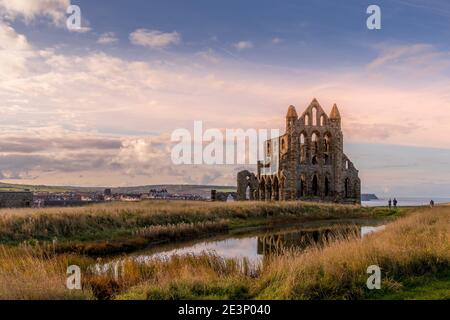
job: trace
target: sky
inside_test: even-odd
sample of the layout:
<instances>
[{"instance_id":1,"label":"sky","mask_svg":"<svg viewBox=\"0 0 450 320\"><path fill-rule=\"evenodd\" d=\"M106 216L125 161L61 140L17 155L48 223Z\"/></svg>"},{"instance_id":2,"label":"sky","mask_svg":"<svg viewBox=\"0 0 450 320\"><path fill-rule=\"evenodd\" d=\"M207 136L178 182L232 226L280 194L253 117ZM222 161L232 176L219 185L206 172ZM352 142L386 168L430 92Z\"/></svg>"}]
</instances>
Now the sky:
<instances>
[{"instance_id":1,"label":"sky","mask_svg":"<svg viewBox=\"0 0 450 320\"><path fill-rule=\"evenodd\" d=\"M251 165L175 165L170 161L172 131L181 128L192 130L194 120L202 120L206 128L283 128L287 109L292 103L300 113L315 97L328 113L336 102L343 117L344 150L360 171L363 192L377 193L382 196L421 196L450 197L450 41L450 3L444 0L338 1L233 1L204 1L34 0L0 0L0 181L29 184L96 186L127 186L164 183L234 185L237 172L244 168L255 170ZM72 4L81 8L81 29L74 31L66 28L66 8ZM375 3L381 8L381 30L368 30L366 7Z\"/></svg>"}]
</instances>

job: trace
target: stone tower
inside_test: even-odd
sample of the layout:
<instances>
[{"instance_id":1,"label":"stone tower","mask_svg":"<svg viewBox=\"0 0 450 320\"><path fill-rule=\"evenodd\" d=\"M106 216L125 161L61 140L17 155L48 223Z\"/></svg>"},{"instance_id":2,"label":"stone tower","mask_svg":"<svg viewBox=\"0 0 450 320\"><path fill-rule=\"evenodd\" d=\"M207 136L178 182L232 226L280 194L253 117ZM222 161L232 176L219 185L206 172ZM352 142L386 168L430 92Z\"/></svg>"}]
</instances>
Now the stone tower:
<instances>
[{"instance_id":1,"label":"stone tower","mask_svg":"<svg viewBox=\"0 0 450 320\"><path fill-rule=\"evenodd\" d=\"M243 200L247 199L266 200L296 200L319 201L360 204L360 180L358 176L358 172L348 157L344 154L343 145L343 136L341 128L341 117L337 105L333 105L329 117L315 98L314 99L299 117L294 106L289 106L286 116L286 132L283 136L266 141L265 146L265 160L259 161L256 175L247 171L238 173L238 199ZM244 192L250 186L251 196Z\"/></svg>"}]
</instances>

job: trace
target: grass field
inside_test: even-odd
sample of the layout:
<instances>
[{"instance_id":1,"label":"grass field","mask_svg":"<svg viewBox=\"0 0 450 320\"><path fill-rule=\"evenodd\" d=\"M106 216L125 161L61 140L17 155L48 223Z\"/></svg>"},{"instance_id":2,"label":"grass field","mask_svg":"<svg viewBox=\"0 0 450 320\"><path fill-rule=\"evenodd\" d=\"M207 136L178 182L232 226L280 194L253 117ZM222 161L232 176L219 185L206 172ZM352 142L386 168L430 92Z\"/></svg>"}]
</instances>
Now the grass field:
<instances>
[{"instance_id":1,"label":"grass field","mask_svg":"<svg viewBox=\"0 0 450 320\"><path fill-rule=\"evenodd\" d=\"M211 189L214 189L220 192L236 192L236 187L228 186L200 185L173 184L151 185L147 185L124 187L90 187L68 186L58 186L36 185L29 185L9 183L0 182L0 191L21 191L28 190L34 192L49 192L53 193L58 192L103 192L106 188L110 188L113 193L125 193L123 194L132 193L148 193L150 189L156 189L158 190L165 189L172 194L191 194L199 195L203 197L209 197L211 193Z\"/></svg>"},{"instance_id":2,"label":"grass field","mask_svg":"<svg viewBox=\"0 0 450 320\"><path fill-rule=\"evenodd\" d=\"M247 260L227 259L212 255L174 257L167 261L154 261L140 262L124 258L119 278L115 278L112 270L100 274L91 267L100 261L75 252L59 254L42 245L18 244L0 246L0 299L214 299L434 299L449 299L450 241L450 207L443 206L432 209L422 208L404 212L403 216L388 224L385 230L361 239L345 236L337 237L324 246L311 247L305 251L291 250L281 255L266 257L261 265L251 265ZM226 213L242 219L255 216L261 218L261 213L268 215L314 217L326 218L341 215L351 216L360 214L389 216L393 213L382 210L368 210L350 206L320 205L316 204L302 205L293 203L233 204L227 205L183 203L177 204L177 213L166 213L171 204L161 203L157 208L147 209L148 204L134 204L131 210L128 204L114 208L106 206L92 207L86 213L85 208L58 209L37 213L32 210L9 211L7 217L2 217L2 230L15 225L15 219L29 219L36 213L36 221L29 221L28 228L19 229L23 235L43 230L56 220L58 227L50 231L71 234L94 219L101 221L109 221L110 225L120 224L139 226L135 231L145 237L153 237L157 234L172 235L177 234L175 220L188 233L192 233L196 223L202 223L201 228L221 228L227 225L223 218ZM75 264L81 267L83 290L69 290L65 288L67 265ZM366 289L367 267L373 264L379 265L382 271L382 290L370 290ZM135 222L142 213L144 221L160 222L146 227L126 220L126 214Z\"/></svg>"},{"instance_id":3,"label":"grass field","mask_svg":"<svg viewBox=\"0 0 450 320\"><path fill-rule=\"evenodd\" d=\"M393 210L369 208L354 206L294 202L265 203L261 202L237 202L233 203L186 201L146 201L129 203L117 202L74 208L12 209L0 209L0 242L5 244L36 243L50 243L57 246L59 252L65 251L99 255L100 253L107 254L133 250L144 247L152 242L170 241L203 236L235 228L252 227L282 222L364 217L398 215L402 210ZM191 232L196 229L202 229L201 233ZM146 229L145 235L139 230ZM190 230L185 227L190 224Z\"/></svg>"}]
</instances>

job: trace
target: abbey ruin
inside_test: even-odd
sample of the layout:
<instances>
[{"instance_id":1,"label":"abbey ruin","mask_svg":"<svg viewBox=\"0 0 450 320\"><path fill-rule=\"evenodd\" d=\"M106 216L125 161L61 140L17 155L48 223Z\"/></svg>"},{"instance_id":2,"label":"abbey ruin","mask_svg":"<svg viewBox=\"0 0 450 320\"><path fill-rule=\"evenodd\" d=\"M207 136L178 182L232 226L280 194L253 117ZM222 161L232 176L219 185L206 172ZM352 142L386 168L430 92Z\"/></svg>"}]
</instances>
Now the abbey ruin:
<instances>
[{"instance_id":1,"label":"abbey ruin","mask_svg":"<svg viewBox=\"0 0 450 320\"><path fill-rule=\"evenodd\" d=\"M265 160L258 162L256 175L246 170L237 173L238 200L292 200L321 201L341 203L353 203L360 204L361 192L360 194L361 185L357 170L343 151L343 136L341 128L341 116L335 103L328 117L318 102L315 98L299 117L294 106L289 106L286 118L286 131L284 135L266 141L264 147Z\"/></svg>"}]
</instances>

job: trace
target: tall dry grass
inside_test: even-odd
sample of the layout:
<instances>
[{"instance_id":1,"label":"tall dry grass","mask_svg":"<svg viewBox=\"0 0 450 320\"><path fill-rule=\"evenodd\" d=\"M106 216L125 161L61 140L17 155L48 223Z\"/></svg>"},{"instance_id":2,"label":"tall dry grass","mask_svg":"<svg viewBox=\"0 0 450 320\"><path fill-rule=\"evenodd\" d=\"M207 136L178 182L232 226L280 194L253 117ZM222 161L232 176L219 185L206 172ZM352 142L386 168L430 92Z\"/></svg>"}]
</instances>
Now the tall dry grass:
<instances>
[{"instance_id":1,"label":"tall dry grass","mask_svg":"<svg viewBox=\"0 0 450 320\"><path fill-rule=\"evenodd\" d=\"M91 292L81 291L71 291L66 288L66 271L71 259L70 255L57 256L53 256L42 250L36 247L26 247L12 248L4 246L0 246L0 300L25 299L29 300L44 299L84 299L92 297Z\"/></svg>"},{"instance_id":2,"label":"tall dry grass","mask_svg":"<svg viewBox=\"0 0 450 320\"><path fill-rule=\"evenodd\" d=\"M301 217L305 219L318 219L365 216L373 214L371 209L345 205L315 204L308 204L296 202L238 202L234 203L182 201L146 201L137 203L124 203L118 202L94 205L86 207L72 208L13 209L0 209L0 241L9 242L18 242L31 239L44 240L75 238L86 240L92 240L109 237L113 234L130 235L133 230L156 225L175 225L183 223L195 223L234 218L242 219L264 217Z\"/></svg>"},{"instance_id":3,"label":"tall dry grass","mask_svg":"<svg viewBox=\"0 0 450 320\"><path fill-rule=\"evenodd\" d=\"M22 299L29 300L96 299L107 300L115 297L131 288L135 288L141 286L145 289L140 298L177 299L188 293L186 290L192 285L197 287L201 283L207 283L210 292L212 286L219 280L216 290L225 292L224 298L248 298L248 280L257 274L258 267L250 264L247 260L235 259L225 259L212 254L205 254L198 256L192 256L174 257L167 261L149 260L144 263L128 258L120 261L117 274L115 270L116 263L108 263L106 268L98 269L94 267L103 261L72 255L52 255L31 247L9 248L2 246L0 250L0 300ZM66 288L67 267L74 264L80 266L82 273L82 290L70 290ZM170 281L172 286L186 285L185 292L181 294L164 288ZM153 284L152 293L148 293L145 284ZM192 297L197 294L194 289ZM233 288L236 284L238 289Z\"/></svg>"},{"instance_id":4,"label":"tall dry grass","mask_svg":"<svg viewBox=\"0 0 450 320\"><path fill-rule=\"evenodd\" d=\"M219 299L357 299L370 298L373 293L366 288L367 266L375 264L382 268L382 292L400 291L405 279L418 276L433 277L444 274L450 270L450 207L436 207L432 209L424 209L387 225L386 230L361 238L336 236L327 243L301 251L293 250L265 259L261 267L251 265L246 260L226 259L212 255L174 257L166 261L151 260L147 261L125 260L119 279L115 278L113 272L99 273L88 267L96 264L95 260L72 255L58 255L48 254L35 248L25 247L8 248L0 246L0 299L61 299L94 297L104 299L194 299L198 298ZM69 291L64 288L67 264L83 264L83 291Z\"/></svg>"},{"instance_id":5,"label":"tall dry grass","mask_svg":"<svg viewBox=\"0 0 450 320\"><path fill-rule=\"evenodd\" d=\"M228 230L228 222L225 220L221 220L213 222L211 221L196 223L183 223L172 225L154 225L137 229L138 230L133 231L133 236L138 236L143 237L149 240L167 239L168 240L177 240L181 238L198 237L196 236L212 233L223 232Z\"/></svg>"},{"instance_id":6,"label":"tall dry grass","mask_svg":"<svg viewBox=\"0 0 450 320\"><path fill-rule=\"evenodd\" d=\"M119 269L119 278L114 277L114 263L109 265L109 269L99 274L91 274L86 283L90 287L94 286L94 294L97 298L136 299L193 299L201 297L212 297L226 299L246 299L251 298L249 288L251 282L259 273L260 265L251 263L246 259L226 259L218 256L213 253L205 253L200 255L174 256L167 260L162 260L151 259L144 262L128 259L121 261Z\"/></svg>"},{"instance_id":7,"label":"tall dry grass","mask_svg":"<svg viewBox=\"0 0 450 320\"><path fill-rule=\"evenodd\" d=\"M228 222L224 220L210 221L194 223L185 223L162 225L154 225L136 229L131 231L130 235L120 239L106 240L101 239L94 241L66 241L60 242L56 241L51 244L48 242L43 242L39 243L39 247L44 248L48 248L58 253L75 253L95 257L106 256L116 254L123 254L145 248L151 245L152 246L172 241L177 241L189 239L196 239L210 236L214 234L226 232L228 229Z\"/></svg>"},{"instance_id":8,"label":"tall dry grass","mask_svg":"<svg viewBox=\"0 0 450 320\"><path fill-rule=\"evenodd\" d=\"M196 298L236 298L240 292L241 297L263 299L361 299L370 297L375 293L366 288L367 275L367 266L378 265L382 271L382 292L393 292L401 290L403 281L416 276L434 277L444 274L450 270L450 208L436 208L432 210L424 210L389 224L385 230L360 239L353 237L342 237L338 235L326 245L321 244L303 251L291 250L283 255L276 255L265 260L261 269L254 273L237 272L225 275L214 272L214 268L203 265L203 272L209 275L204 277L202 272L197 273L184 264L178 266L182 272L172 278L173 266L161 270L159 277L148 282L144 279L135 287L118 296L118 298L175 299Z\"/></svg>"},{"instance_id":9,"label":"tall dry grass","mask_svg":"<svg viewBox=\"0 0 450 320\"><path fill-rule=\"evenodd\" d=\"M450 208L435 208L431 210L425 210L387 225L386 230L379 233L370 235L362 239L348 239L334 242L323 248L312 248L303 253L295 252L290 255L285 255L271 261L266 267L260 279L257 291L259 298L297 299L351 299L364 298L372 293L366 288L367 274L367 267L371 265L379 265L382 271L382 288L387 291L400 289L402 285L402 279L415 276L436 275L450 270Z\"/></svg>"}]
</instances>

